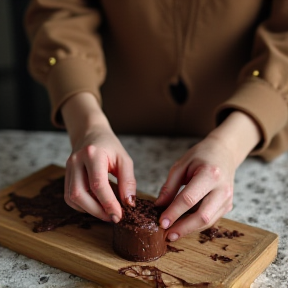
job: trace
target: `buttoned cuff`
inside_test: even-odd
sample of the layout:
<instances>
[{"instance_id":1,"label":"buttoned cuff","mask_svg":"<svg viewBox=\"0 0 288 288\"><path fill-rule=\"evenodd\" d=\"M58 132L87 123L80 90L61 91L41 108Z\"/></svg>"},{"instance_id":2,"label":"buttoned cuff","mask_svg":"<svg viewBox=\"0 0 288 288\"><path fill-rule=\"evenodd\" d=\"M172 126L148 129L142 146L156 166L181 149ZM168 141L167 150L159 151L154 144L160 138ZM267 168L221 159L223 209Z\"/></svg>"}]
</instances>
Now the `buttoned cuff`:
<instances>
[{"instance_id":1,"label":"buttoned cuff","mask_svg":"<svg viewBox=\"0 0 288 288\"><path fill-rule=\"evenodd\" d=\"M97 87L97 73L95 70L94 66L84 60L77 58L71 58L63 59L57 62L56 59L53 62L51 57L51 59L49 59L53 64L49 73L46 84L49 94L51 102L52 107L51 118L53 124L57 127L64 128L64 124L62 118L60 109L64 102L72 96L77 93L84 92L89 92L93 94L101 106L101 98L100 94L99 87Z\"/></svg>"},{"instance_id":2,"label":"buttoned cuff","mask_svg":"<svg viewBox=\"0 0 288 288\"><path fill-rule=\"evenodd\" d=\"M273 137L284 127L287 122L287 104L281 95L275 89L262 79L254 77L252 79L240 85L232 97L216 108L216 124L219 125L232 111L237 110L247 114L256 122L262 135L261 143L252 151L251 155L258 155L264 151L269 145Z\"/></svg>"}]
</instances>

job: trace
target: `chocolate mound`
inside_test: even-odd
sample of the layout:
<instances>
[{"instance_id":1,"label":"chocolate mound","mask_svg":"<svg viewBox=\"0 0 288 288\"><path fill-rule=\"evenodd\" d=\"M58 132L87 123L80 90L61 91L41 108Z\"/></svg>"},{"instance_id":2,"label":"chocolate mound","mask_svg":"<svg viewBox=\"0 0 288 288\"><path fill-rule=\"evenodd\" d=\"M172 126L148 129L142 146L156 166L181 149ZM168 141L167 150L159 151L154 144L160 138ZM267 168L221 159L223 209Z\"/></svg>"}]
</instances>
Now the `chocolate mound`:
<instances>
[{"instance_id":1,"label":"chocolate mound","mask_svg":"<svg viewBox=\"0 0 288 288\"><path fill-rule=\"evenodd\" d=\"M156 260L165 254L167 249L167 244L165 240L165 230L161 228L158 224L159 219L162 212L163 208L155 206L152 201L136 198L136 207L125 206L121 208L123 212L122 219L116 224L114 224L113 243L113 249L119 256L127 260L137 262L146 262Z\"/></svg>"}]
</instances>

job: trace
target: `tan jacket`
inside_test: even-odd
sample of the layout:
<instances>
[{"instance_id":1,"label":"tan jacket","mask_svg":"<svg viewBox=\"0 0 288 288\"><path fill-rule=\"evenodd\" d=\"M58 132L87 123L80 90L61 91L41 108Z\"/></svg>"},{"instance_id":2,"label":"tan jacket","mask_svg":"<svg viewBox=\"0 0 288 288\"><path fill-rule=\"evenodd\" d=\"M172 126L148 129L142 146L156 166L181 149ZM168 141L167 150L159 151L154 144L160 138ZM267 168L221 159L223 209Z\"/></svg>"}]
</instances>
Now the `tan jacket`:
<instances>
[{"instance_id":1,"label":"tan jacket","mask_svg":"<svg viewBox=\"0 0 288 288\"><path fill-rule=\"evenodd\" d=\"M29 69L36 80L44 84L48 89L52 105L52 120L55 125L62 126L60 107L72 95L78 92L89 91L100 101L115 133L196 136L204 136L234 109L240 110L250 115L258 124L262 133L263 141L254 153L269 161L288 148L287 104L288 90L288 0L282 0L149 0L105 0L101 1L67 0L34 0L27 11L25 24L32 46L29 62ZM175 89L180 93L175 102Z\"/></svg>"}]
</instances>

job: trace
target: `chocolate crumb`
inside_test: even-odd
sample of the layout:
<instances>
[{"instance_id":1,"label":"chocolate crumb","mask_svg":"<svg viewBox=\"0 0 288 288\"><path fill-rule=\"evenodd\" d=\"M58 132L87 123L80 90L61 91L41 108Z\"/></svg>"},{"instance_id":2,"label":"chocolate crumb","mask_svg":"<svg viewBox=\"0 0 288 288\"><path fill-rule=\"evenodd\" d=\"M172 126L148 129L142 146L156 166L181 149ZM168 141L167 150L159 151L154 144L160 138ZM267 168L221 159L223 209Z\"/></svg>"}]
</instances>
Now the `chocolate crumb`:
<instances>
[{"instance_id":1,"label":"chocolate crumb","mask_svg":"<svg viewBox=\"0 0 288 288\"><path fill-rule=\"evenodd\" d=\"M43 284L48 282L49 278L49 276L44 276L40 277L40 278L38 282L39 284Z\"/></svg>"},{"instance_id":2,"label":"chocolate crumb","mask_svg":"<svg viewBox=\"0 0 288 288\"><path fill-rule=\"evenodd\" d=\"M228 244L227 246L227 244L223 246L222 249L226 251L227 251Z\"/></svg>"}]
</instances>

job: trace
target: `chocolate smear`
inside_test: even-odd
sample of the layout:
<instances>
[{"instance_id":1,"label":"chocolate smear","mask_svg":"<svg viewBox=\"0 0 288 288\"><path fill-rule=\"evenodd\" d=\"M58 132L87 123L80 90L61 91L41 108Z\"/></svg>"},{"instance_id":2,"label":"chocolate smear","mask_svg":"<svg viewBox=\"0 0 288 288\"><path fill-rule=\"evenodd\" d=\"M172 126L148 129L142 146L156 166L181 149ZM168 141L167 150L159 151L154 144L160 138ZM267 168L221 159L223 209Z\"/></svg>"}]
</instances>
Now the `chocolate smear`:
<instances>
[{"instance_id":1,"label":"chocolate smear","mask_svg":"<svg viewBox=\"0 0 288 288\"><path fill-rule=\"evenodd\" d=\"M117 271L121 274L129 277L136 278L153 282L156 284L156 288L176 287L190 287L201 288L208 287L209 283L208 282L198 283L189 283L182 279L178 277L172 275L168 273L164 272L157 268L153 266L144 266L135 265L127 267L121 268Z\"/></svg>"},{"instance_id":2,"label":"chocolate smear","mask_svg":"<svg viewBox=\"0 0 288 288\"><path fill-rule=\"evenodd\" d=\"M9 194L10 199L4 205L4 209L7 211L11 211L16 207L20 212L20 217L23 218L28 215L40 218L41 220L34 222L33 232L38 233L40 232L51 231L59 227L69 225L76 225L81 228L88 229L93 225L97 223L104 223L103 221L89 214L79 212L67 205L64 199L64 176L55 180L51 180L49 184L45 186L41 189L39 194L32 198L21 196L14 193Z\"/></svg>"},{"instance_id":3,"label":"chocolate smear","mask_svg":"<svg viewBox=\"0 0 288 288\"><path fill-rule=\"evenodd\" d=\"M167 245L167 249L166 253L170 252L174 252L179 253L180 251L184 251L184 249L179 249L170 245Z\"/></svg>"}]
</instances>

